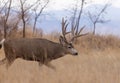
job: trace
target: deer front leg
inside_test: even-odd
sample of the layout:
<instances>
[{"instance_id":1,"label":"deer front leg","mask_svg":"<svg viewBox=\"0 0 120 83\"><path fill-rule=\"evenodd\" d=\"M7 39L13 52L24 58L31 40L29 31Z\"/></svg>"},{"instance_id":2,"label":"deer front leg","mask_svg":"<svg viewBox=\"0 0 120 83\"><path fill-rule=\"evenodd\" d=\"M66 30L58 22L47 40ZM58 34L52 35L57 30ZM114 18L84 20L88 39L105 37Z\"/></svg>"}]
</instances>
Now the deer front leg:
<instances>
[{"instance_id":1,"label":"deer front leg","mask_svg":"<svg viewBox=\"0 0 120 83\"><path fill-rule=\"evenodd\" d=\"M40 62L38 64L40 67L44 64Z\"/></svg>"},{"instance_id":2,"label":"deer front leg","mask_svg":"<svg viewBox=\"0 0 120 83\"><path fill-rule=\"evenodd\" d=\"M54 66L49 62L45 63L44 64L44 65L52 69L56 70L55 66Z\"/></svg>"}]
</instances>

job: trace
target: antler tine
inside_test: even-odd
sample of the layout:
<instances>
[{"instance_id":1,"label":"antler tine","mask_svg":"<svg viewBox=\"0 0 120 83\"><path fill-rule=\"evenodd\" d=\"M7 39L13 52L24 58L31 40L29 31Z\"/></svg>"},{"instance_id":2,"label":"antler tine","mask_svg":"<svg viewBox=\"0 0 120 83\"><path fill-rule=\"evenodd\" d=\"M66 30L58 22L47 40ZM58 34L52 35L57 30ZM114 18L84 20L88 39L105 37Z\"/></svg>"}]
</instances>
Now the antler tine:
<instances>
[{"instance_id":1,"label":"antler tine","mask_svg":"<svg viewBox=\"0 0 120 83\"><path fill-rule=\"evenodd\" d=\"M69 33L71 32L67 32L67 30L68 24L66 19L65 21L63 17L62 19L62 34L66 42L67 42L67 40L65 36L66 35Z\"/></svg>"},{"instance_id":2,"label":"antler tine","mask_svg":"<svg viewBox=\"0 0 120 83\"><path fill-rule=\"evenodd\" d=\"M77 35L73 37L72 36L71 42L74 41L75 38L87 35L90 33L86 33L84 34Z\"/></svg>"},{"instance_id":3,"label":"antler tine","mask_svg":"<svg viewBox=\"0 0 120 83\"><path fill-rule=\"evenodd\" d=\"M84 25L79 31L75 29L77 28L75 27L73 27L72 30L73 38L72 36L71 42L74 41L75 38L87 35L90 33L81 34L81 33L85 27Z\"/></svg>"},{"instance_id":4,"label":"antler tine","mask_svg":"<svg viewBox=\"0 0 120 83\"><path fill-rule=\"evenodd\" d=\"M80 30L78 34L80 34L83 30L85 28L85 24Z\"/></svg>"},{"instance_id":5,"label":"antler tine","mask_svg":"<svg viewBox=\"0 0 120 83\"><path fill-rule=\"evenodd\" d=\"M84 33L86 34L81 34L74 37L75 38L87 35L90 33Z\"/></svg>"},{"instance_id":6,"label":"antler tine","mask_svg":"<svg viewBox=\"0 0 120 83\"><path fill-rule=\"evenodd\" d=\"M74 26L70 29L72 29L71 32L74 37L75 34L75 30L76 28Z\"/></svg>"},{"instance_id":7,"label":"antler tine","mask_svg":"<svg viewBox=\"0 0 120 83\"><path fill-rule=\"evenodd\" d=\"M62 18L62 31L64 35L65 35L69 33L71 32L66 32L68 25L67 20L64 21L64 18Z\"/></svg>"}]
</instances>

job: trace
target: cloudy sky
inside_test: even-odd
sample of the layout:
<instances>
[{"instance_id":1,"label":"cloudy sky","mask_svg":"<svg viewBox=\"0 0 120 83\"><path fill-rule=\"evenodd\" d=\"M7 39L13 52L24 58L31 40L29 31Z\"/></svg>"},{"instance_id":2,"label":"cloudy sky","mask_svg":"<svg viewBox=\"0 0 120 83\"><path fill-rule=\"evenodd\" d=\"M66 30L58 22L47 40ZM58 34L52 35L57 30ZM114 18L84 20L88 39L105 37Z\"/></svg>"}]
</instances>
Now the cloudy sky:
<instances>
[{"instance_id":1,"label":"cloudy sky","mask_svg":"<svg viewBox=\"0 0 120 83\"><path fill-rule=\"evenodd\" d=\"M105 5L103 4L107 3L111 4L111 8L110 6L107 11L108 11L108 14L107 15L111 21L110 22L106 24L102 24L101 26L97 26L100 28L97 28L98 33L104 34L108 33L109 34L113 33L111 34L119 35L120 37L120 31L119 33L120 29L120 24L119 26L120 19L119 14L120 16L120 10L119 12L120 8L120 0L85 0L88 1L88 4L84 6L88 7L95 4L101 4ZM44 11L53 12L55 13L53 18L53 16L52 16L52 20L49 21L44 21L43 23L44 24L40 27L43 27L44 26L43 30L44 28L45 32L46 30L50 31L55 30L59 30L60 24L59 26L61 18L64 16L66 16L66 14L66 13L61 10L63 10L71 8L71 6L73 6L74 5L76 0L50 0L50 2L46 10ZM54 19L58 19L58 23L56 20L53 20ZM44 23L44 22L48 22L46 23ZM45 25L50 25L48 26ZM65 14L63 14L64 12ZM61 11L63 12L60 12Z\"/></svg>"},{"instance_id":2,"label":"cloudy sky","mask_svg":"<svg viewBox=\"0 0 120 83\"><path fill-rule=\"evenodd\" d=\"M75 2L75 0L51 0L49 6L48 10L49 9L52 10L50 9L55 10L61 10L68 7L69 8L71 4L72 6ZM88 4L88 5L95 4L103 4L108 3L108 2L112 4L112 6L119 8L120 8L120 0L85 0L87 1L92 4Z\"/></svg>"},{"instance_id":3,"label":"cloudy sky","mask_svg":"<svg viewBox=\"0 0 120 83\"><path fill-rule=\"evenodd\" d=\"M107 33L105 32L110 33L114 33L120 36L120 31L119 33L120 29L120 24L119 26L120 19L120 15L119 17L120 13L120 0L85 0L89 3L84 6L89 7L92 5L97 4L102 4L104 5L105 3L109 3L111 4L111 8L110 6L108 11L107 9L108 13L107 16L109 16L109 18L111 21L107 24L105 26L105 23L102 27L100 26L101 27L97 30L101 32L99 33ZM65 16L63 13L67 14L63 11L61 10L63 10L71 8L71 6L72 6L74 5L76 0L50 0L50 2L45 11L46 13L46 11L50 13L52 12L56 13L53 15L53 13L51 19L53 20L48 21L48 20L41 23L44 23L39 25L43 25L41 27L45 26L44 27L43 29L51 31L49 30L53 30L59 27L60 27L60 21L57 23L59 24L51 24L57 22L56 19L59 19L60 20L63 16ZM28 3L32 3L36 0L28 0ZM14 1L17 1L18 4L18 1L16 0ZM48 26L45 25L50 25ZM47 24L48 23L50 24ZM53 28L50 28L51 27Z\"/></svg>"},{"instance_id":4,"label":"cloudy sky","mask_svg":"<svg viewBox=\"0 0 120 83\"><path fill-rule=\"evenodd\" d=\"M68 7L68 8L76 2L74 1L78 1L76 0L50 0L50 1L49 5L47 9L50 10L61 10ZM108 3L108 2L112 4L112 6L119 8L120 8L120 0L85 0L89 3L91 3L87 5L96 4L103 4ZM28 0L29 3L32 3L36 1L37 0ZM17 0L15 0L15 1L16 1Z\"/></svg>"}]
</instances>

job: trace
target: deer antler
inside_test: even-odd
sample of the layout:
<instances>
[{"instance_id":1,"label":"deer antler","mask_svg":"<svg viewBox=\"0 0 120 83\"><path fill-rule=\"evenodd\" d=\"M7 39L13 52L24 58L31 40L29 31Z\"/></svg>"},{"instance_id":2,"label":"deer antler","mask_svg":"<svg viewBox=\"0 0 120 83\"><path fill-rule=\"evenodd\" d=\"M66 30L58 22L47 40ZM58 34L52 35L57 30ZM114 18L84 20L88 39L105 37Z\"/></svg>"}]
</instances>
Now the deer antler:
<instances>
[{"instance_id":1,"label":"deer antler","mask_svg":"<svg viewBox=\"0 0 120 83\"><path fill-rule=\"evenodd\" d=\"M61 22L62 26L62 34L65 41L66 42L67 42L66 35L69 33L71 33L66 31L68 26L67 20L64 20L64 18L62 18L62 24Z\"/></svg>"},{"instance_id":2,"label":"deer antler","mask_svg":"<svg viewBox=\"0 0 120 83\"><path fill-rule=\"evenodd\" d=\"M76 38L87 35L89 33L81 34L81 33L85 27L84 25L80 30L75 26L71 28L71 31L67 32L67 30L68 24L66 19L65 21L63 17L62 19L62 24L61 22L62 28L62 33L64 41L67 43L66 35L69 33L73 34L72 35L72 37L70 41L71 42L73 42L75 38Z\"/></svg>"},{"instance_id":3,"label":"deer antler","mask_svg":"<svg viewBox=\"0 0 120 83\"><path fill-rule=\"evenodd\" d=\"M73 37L71 38L71 42L75 40L74 39L79 37L87 35L89 33L81 34L81 33L85 27L84 25L79 31L78 28L74 27L71 28L71 32Z\"/></svg>"}]
</instances>

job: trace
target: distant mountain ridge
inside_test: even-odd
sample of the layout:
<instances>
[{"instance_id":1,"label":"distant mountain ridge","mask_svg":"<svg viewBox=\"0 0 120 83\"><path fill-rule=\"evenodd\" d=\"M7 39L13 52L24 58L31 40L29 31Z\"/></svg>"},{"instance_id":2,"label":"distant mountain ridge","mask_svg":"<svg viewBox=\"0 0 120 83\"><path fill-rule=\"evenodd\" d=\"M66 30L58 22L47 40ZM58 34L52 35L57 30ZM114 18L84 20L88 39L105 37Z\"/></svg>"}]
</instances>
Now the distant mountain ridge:
<instances>
[{"instance_id":1,"label":"distant mountain ridge","mask_svg":"<svg viewBox=\"0 0 120 83\"><path fill-rule=\"evenodd\" d=\"M107 11L107 15L106 15L110 21L110 22L104 24L100 24L96 27L99 27L96 29L98 33L105 34L112 34L119 35L120 37L120 31L119 33L120 29L120 23L119 25L120 19L120 15L119 17L120 13L120 8L116 8L111 6L109 7L108 7ZM69 13L64 10L60 10L62 11L50 11L46 13L50 13L50 16L46 17L47 18L42 19L41 23L39 24L39 28L40 27L46 32L50 32L56 30L61 30L61 26L59 25L61 25L61 21L62 17L69 17ZM84 24L88 27L92 27L92 23L91 25L90 21L87 20L90 18L86 17L84 18L82 18L81 21L80 25L84 25ZM93 7L93 5L86 8L87 9L88 9L92 7ZM100 6L102 7L102 5L97 5Z\"/></svg>"}]
</instances>

